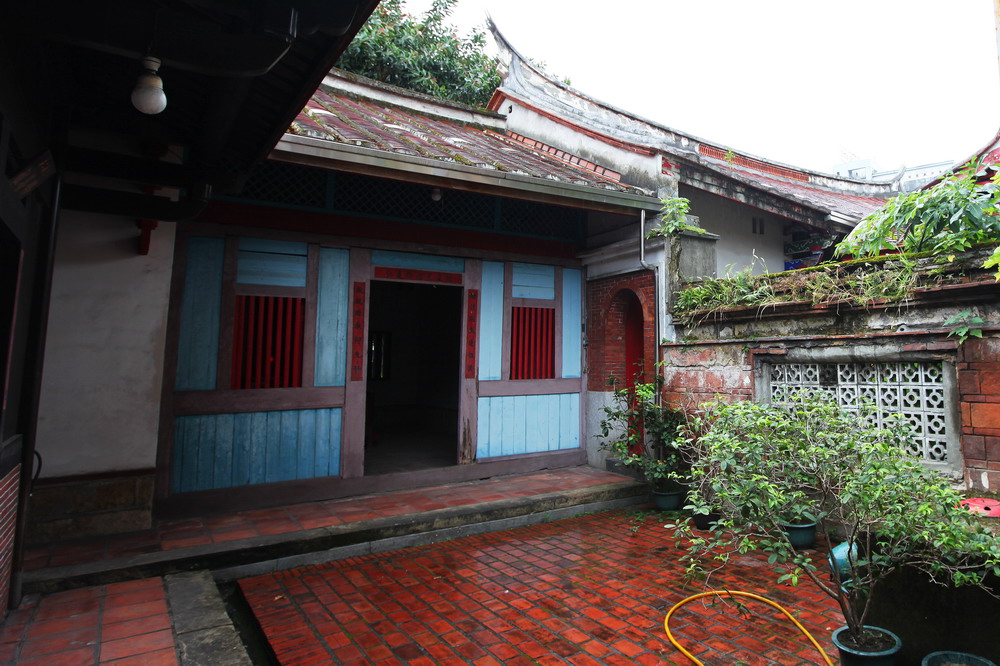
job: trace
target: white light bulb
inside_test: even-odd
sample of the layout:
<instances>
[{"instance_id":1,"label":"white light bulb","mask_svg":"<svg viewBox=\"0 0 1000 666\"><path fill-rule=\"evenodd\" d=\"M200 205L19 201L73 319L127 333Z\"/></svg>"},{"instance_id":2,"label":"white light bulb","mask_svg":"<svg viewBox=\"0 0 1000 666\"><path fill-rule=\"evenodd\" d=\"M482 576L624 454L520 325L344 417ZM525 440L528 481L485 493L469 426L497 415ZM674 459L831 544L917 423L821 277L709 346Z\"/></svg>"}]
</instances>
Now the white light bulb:
<instances>
[{"instance_id":1,"label":"white light bulb","mask_svg":"<svg viewBox=\"0 0 1000 666\"><path fill-rule=\"evenodd\" d=\"M145 71L138 78L131 96L131 100L135 108L143 113L152 115L160 113L166 108L167 100L161 78L156 74L160 64L160 60L153 57L147 57L142 60Z\"/></svg>"}]
</instances>

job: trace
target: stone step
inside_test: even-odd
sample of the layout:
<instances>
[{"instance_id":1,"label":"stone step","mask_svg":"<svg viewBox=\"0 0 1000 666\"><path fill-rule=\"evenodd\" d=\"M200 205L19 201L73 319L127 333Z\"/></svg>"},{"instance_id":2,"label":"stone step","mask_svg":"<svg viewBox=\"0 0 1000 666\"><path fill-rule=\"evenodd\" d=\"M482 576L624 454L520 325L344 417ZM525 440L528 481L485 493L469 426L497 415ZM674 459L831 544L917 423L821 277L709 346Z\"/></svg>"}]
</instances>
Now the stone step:
<instances>
[{"instance_id":1,"label":"stone step","mask_svg":"<svg viewBox=\"0 0 1000 666\"><path fill-rule=\"evenodd\" d=\"M49 593L62 590L196 570L210 570L218 582L364 554L423 544L463 536L549 521L586 513L648 502L648 485L626 478L621 481L577 489L558 491L389 517L383 517L318 528L166 550L63 566L51 567L25 572L22 580L24 593Z\"/></svg>"}]
</instances>

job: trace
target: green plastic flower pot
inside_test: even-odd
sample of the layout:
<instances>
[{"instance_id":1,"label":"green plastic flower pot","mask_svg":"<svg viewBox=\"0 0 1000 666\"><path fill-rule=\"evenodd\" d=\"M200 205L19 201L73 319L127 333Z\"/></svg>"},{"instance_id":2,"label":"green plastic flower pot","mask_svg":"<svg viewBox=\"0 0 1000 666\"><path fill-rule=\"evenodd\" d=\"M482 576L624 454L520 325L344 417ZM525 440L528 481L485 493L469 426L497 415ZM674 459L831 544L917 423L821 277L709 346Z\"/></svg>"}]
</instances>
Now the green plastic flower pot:
<instances>
[{"instance_id":1,"label":"green plastic flower pot","mask_svg":"<svg viewBox=\"0 0 1000 666\"><path fill-rule=\"evenodd\" d=\"M921 662L921 666L997 666L994 662L988 659L974 655L960 652L948 651L936 651L925 656Z\"/></svg>"}]
</instances>

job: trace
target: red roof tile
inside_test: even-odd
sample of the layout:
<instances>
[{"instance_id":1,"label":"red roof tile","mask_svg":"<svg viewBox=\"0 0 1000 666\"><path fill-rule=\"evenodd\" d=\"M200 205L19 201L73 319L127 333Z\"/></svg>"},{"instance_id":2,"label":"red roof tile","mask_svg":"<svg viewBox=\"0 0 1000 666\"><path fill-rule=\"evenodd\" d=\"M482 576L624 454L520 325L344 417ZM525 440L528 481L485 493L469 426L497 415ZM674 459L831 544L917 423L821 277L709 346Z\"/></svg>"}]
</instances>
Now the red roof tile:
<instances>
[{"instance_id":1,"label":"red roof tile","mask_svg":"<svg viewBox=\"0 0 1000 666\"><path fill-rule=\"evenodd\" d=\"M568 154L562 159L527 146L491 130L439 118L369 100L359 99L318 90L293 123L289 133L382 151L462 164L471 167L515 173L531 177L613 191L646 194L637 188L622 184L613 178L601 175L603 167ZM607 169L609 176L618 175Z\"/></svg>"},{"instance_id":2,"label":"red roof tile","mask_svg":"<svg viewBox=\"0 0 1000 666\"><path fill-rule=\"evenodd\" d=\"M812 183L808 184L786 180L736 168L727 168L724 172L747 183L803 203L811 207L838 213L851 218L859 219L885 205L887 198L864 196L827 188Z\"/></svg>"}]
</instances>

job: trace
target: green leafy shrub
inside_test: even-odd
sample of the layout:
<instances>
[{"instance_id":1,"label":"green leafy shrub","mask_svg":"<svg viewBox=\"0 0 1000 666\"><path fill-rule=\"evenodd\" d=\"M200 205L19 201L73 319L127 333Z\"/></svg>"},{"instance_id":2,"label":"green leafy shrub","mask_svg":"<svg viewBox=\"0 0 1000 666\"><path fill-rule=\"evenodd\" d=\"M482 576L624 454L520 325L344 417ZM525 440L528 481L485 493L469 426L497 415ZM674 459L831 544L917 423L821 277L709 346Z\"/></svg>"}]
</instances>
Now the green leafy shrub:
<instances>
[{"instance_id":1,"label":"green leafy shrub","mask_svg":"<svg viewBox=\"0 0 1000 666\"><path fill-rule=\"evenodd\" d=\"M705 514L711 509L723 515L713 532L691 538L687 557L691 575L710 575L713 569L723 566L731 555L757 548L768 554L768 561L781 569L777 581L795 584L806 578L839 603L851 635L865 642L864 626L879 582L900 567L914 567L928 574L933 581L949 585L982 584L988 574L1000 575L1000 546L993 535L977 525L969 513L958 506L961 496L950 488L948 480L927 469L906 452L912 435L902 416L879 428L868 410L846 411L822 396L802 394L790 404L779 406L745 402L703 405L683 445L698 453L691 467L692 486L691 509ZM829 577L819 570L808 553L794 549L783 526L793 518L817 522L829 548L836 536L848 543L848 574L842 578L834 571Z\"/></svg>"},{"instance_id":2,"label":"green leafy shrub","mask_svg":"<svg viewBox=\"0 0 1000 666\"><path fill-rule=\"evenodd\" d=\"M907 252L929 251L940 254L962 251L980 243L1000 240L1000 171L977 162L969 162L964 167L946 175L934 186L894 197L885 206L864 218L838 246L837 255L851 254L861 257L875 256L884 250L899 248Z\"/></svg>"},{"instance_id":3,"label":"green leafy shrub","mask_svg":"<svg viewBox=\"0 0 1000 666\"><path fill-rule=\"evenodd\" d=\"M486 53L485 33L477 30L467 37L459 37L452 26L445 22L459 0L434 0L430 8L420 19L404 13L402 0L383 0L338 60L337 66L347 71L410 90L478 107L486 106L501 81L496 60Z\"/></svg>"},{"instance_id":4,"label":"green leafy shrub","mask_svg":"<svg viewBox=\"0 0 1000 666\"><path fill-rule=\"evenodd\" d=\"M601 447L613 453L622 465L637 471L657 490L666 490L677 487L679 483L687 478L687 462L681 450L677 436L678 428L683 421L683 414L659 403L658 396L663 379L658 376L656 381L651 383L639 383L631 387L618 388L615 378L610 382L615 388L611 404L604 407L604 417L600 424Z\"/></svg>"}]
</instances>

